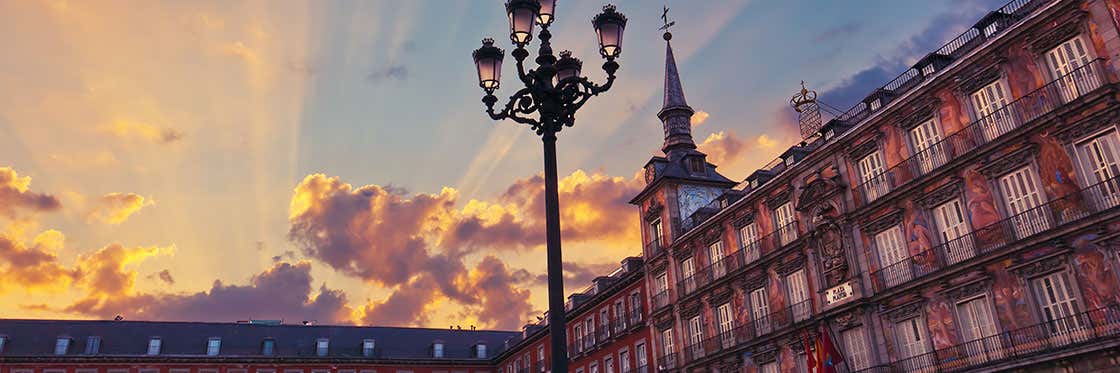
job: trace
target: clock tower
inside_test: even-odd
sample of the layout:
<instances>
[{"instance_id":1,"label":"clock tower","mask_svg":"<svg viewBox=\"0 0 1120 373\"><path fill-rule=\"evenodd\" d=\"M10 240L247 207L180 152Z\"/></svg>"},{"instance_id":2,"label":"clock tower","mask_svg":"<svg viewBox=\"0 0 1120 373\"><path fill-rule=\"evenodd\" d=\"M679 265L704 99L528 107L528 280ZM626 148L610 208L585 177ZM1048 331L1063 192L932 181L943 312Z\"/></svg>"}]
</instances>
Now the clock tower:
<instances>
[{"instance_id":1,"label":"clock tower","mask_svg":"<svg viewBox=\"0 0 1120 373\"><path fill-rule=\"evenodd\" d=\"M687 104L670 41L673 35L667 31L662 35L666 43L666 52L663 105L658 115L663 127L664 139L661 149L664 155L652 157L644 166L645 188L629 202L639 207L643 241L645 245L644 255L649 258L657 255L693 224L692 215L737 184L716 171L716 166L706 161L706 154L697 150L691 132L690 120L695 111Z\"/></svg>"}]
</instances>

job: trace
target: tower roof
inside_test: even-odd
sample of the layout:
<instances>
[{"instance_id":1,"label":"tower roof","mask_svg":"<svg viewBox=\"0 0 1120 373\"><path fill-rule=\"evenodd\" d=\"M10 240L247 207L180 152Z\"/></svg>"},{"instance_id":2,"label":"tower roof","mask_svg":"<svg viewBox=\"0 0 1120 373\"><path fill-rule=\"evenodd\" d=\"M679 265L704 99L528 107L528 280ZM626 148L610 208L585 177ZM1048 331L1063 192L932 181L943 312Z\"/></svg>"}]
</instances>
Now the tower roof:
<instances>
[{"instance_id":1,"label":"tower roof","mask_svg":"<svg viewBox=\"0 0 1120 373\"><path fill-rule=\"evenodd\" d=\"M666 42L666 52L663 107L658 114L659 119L663 122L664 140L662 151L667 155L671 156L670 152L693 151L697 148L692 137L690 120L695 111L687 103L670 41L672 37L671 33L665 32L663 37Z\"/></svg>"}]
</instances>

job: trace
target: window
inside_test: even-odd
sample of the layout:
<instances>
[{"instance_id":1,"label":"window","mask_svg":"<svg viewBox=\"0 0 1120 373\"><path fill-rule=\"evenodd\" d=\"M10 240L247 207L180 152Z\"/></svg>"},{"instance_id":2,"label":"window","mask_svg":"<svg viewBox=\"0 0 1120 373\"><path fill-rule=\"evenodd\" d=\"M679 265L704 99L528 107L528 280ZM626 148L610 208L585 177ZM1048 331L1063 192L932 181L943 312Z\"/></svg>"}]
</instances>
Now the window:
<instances>
[{"instance_id":1,"label":"window","mask_svg":"<svg viewBox=\"0 0 1120 373\"><path fill-rule=\"evenodd\" d=\"M645 343L639 343L635 345L635 353L636 365L640 370L647 366L648 362L646 352L646 347Z\"/></svg>"},{"instance_id":2,"label":"window","mask_svg":"<svg viewBox=\"0 0 1120 373\"><path fill-rule=\"evenodd\" d=\"M724 348L730 348L734 343L734 335L730 332L734 329L733 320L733 315L731 311L730 303L725 303L717 307L716 312L717 331L721 342Z\"/></svg>"},{"instance_id":3,"label":"window","mask_svg":"<svg viewBox=\"0 0 1120 373\"><path fill-rule=\"evenodd\" d=\"M809 292L805 269L800 269L788 275L785 280L789 301L793 316L795 322L803 321L811 315L812 308L809 296Z\"/></svg>"},{"instance_id":4,"label":"window","mask_svg":"<svg viewBox=\"0 0 1120 373\"><path fill-rule=\"evenodd\" d=\"M694 356L702 356L703 348L701 342L703 341L704 337L703 323L700 316L695 316L690 319L688 324L689 340L689 347L693 350Z\"/></svg>"},{"instance_id":5,"label":"window","mask_svg":"<svg viewBox=\"0 0 1120 373\"><path fill-rule=\"evenodd\" d=\"M923 174L927 173L943 165L947 162L948 157L941 142L942 138L938 123L935 118L924 122L910 130L910 137L915 150L915 156L918 161L920 170Z\"/></svg>"},{"instance_id":6,"label":"window","mask_svg":"<svg viewBox=\"0 0 1120 373\"><path fill-rule=\"evenodd\" d=\"M1090 69L1081 67L1088 66L1092 59L1081 37L1077 36L1063 43L1057 47L1047 52L1045 56L1046 63L1052 76L1056 80L1064 102L1068 102L1097 87L1099 83Z\"/></svg>"},{"instance_id":7,"label":"window","mask_svg":"<svg viewBox=\"0 0 1120 373\"><path fill-rule=\"evenodd\" d=\"M274 355L275 351L275 339L265 339L262 343L261 350L261 354L265 356L270 356Z\"/></svg>"},{"instance_id":8,"label":"window","mask_svg":"<svg viewBox=\"0 0 1120 373\"><path fill-rule=\"evenodd\" d=\"M722 242L718 241L709 246L709 261L711 264L714 277L720 277L725 274L726 264L721 260L725 257Z\"/></svg>"},{"instance_id":9,"label":"window","mask_svg":"<svg viewBox=\"0 0 1120 373\"><path fill-rule=\"evenodd\" d=\"M1000 338L987 338L997 335L998 331L991 313L986 295L959 303L956 308L963 340L968 344L967 349L971 355L984 361L1002 358L1002 344Z\"/></svg>"},{"instance_id":10,"label":"window","mask_svg":"<svg viewBox=\"0 0 1120 373\"><path fill-rule=\"evenodd\" d=\"M1006 87L1000 79L978 90L971 95L973 107L976 112L977 122L980 126L985 137L989 141L1017 127L1017 122L1013 120L1010 110L1005 108L1009 101Z\"/></svg>"},{"instance_id":11,"label":"window","mask_svg":"<svg viewBox=\"0 0 1120 373\"><path fill-rule=\"evenodd\" d=\"M207 356L215 356L220 353L221 339L217 337L212 337L208 339L207 348Z\"/></svg>"},{"instance_id":12,"label":"window","mask_svg":"<svg viewBox=\"0 0 1120 373\"><path fill-rule=\"evenodd\" d=\"M364 357L371 357L374 355L376 344L374 339L364 339L362 346L362 353Z\"/></svg>"},{"instance_id":13,"label":"window","mask_svg":"<svg viewBox=\"0 0 1120 373\"><path fill-rule=\"evenodd\" d=\"M868 368L870 364L867 347L867 343L863 334L862 326L856 328L847 330L841 333L841 337L844 349L847 354L845 357L850 371L854 371Z\"/></svg>"},{"instance_id":14,"label":"window","mask_svg":"<svg viewBox=\"0 0 1120 373\"><path fill-rule=\"evenodd\" d=\"M1099 206L1106 208L1120 205L1120 138L1114 130L1096 137L1077 145L1077 156L1080 160L1086 184L1092 189L1092 194Z\"/></svg>"},{"instance_id":15,"label":"window","mask_svg":"<svg viewBox=\"0 0 1120 373\"><path fill-rule=\"evenodd\" d=\"M1036 299L1041 309L1041 314L1046 321L1049 332L1056 336L1065 336L1074 331L1082 329L1081 321L1076 316L1079 311L1078 302L1073 294L1074 290L1066 272L1057 272L1032 281Z\"/></svg>"},{"instance_id":16,"label":"window","mask_svg":"<svg viewBox=\"0 0 1120 373\"><path fill-rule=\"evenodd\" d=\"M575 347L576 352L582 351L583 345L583 339L584 339L582 326L578 324L574 327L574 332L573 332L575 340L576 340Z\"/></svg>"},{"instance_id":17,"label":"window","mask_svg":"<svg viewBox=\"0 0 1120 373\"><path fill-rule=\"evenodd\" d=\"M576 369L576 373L584 373L584 369L583 367L579 367Z\"/></svg>"},{"instance_id":18,"label":"window","mask_svg":"<svg viewBox=\"0 0 1120 373\"><path fill-rule=\"evenodd\" d=\"M589 364L589 368L588 372L591 373L599 373L599 367L598 362L593 362Z\"/></svg>"},{"instance_id":19,"label":"window","mask_svg":"<svg viewBox=\"0 0 1120 373\"><path fill-rule=\"evenodd\" d=\"M776 222L778 226L780 240L782 245L786 245L796 239L798 232L796 224L796 217L791 202L787 202L775 209Z\"/></svg>"},{"instance_id":20,"label":"window","mask_svg":"<svg viewBox=\"0 0 1120 373\"><path fill-rule=\"evenodd\" d=\"M940 233L949 263L954 264L974 256L973 240L967 235L971 232L969 225L965 220L965 214L960 199L953 199L934 208L933 213L936 226Z\"/></svg>"},{"instance_id":21,"label":"window","mask_svg":"<svg viewBox=\"0 0 1120 373\"><path fill-rule=\"evenodd\" d=\"M609 331L609 310L605 307L600 310L599 317L599 327L600 333L604 335L608 335Z\"/></svg>"},{"instance_id":22,"label":"window","mask_svg":"<svg viewBox=\"0 0 1120 373\"><path fill-rule=\"evenodd\" d=\"M927 77L931 75L935 72L935 66L931 63L922 67L921 72L923 76L927 76Z\"/></svg>"},{"instance_id":23,"label":"window","mask_svg":"<svg viewBox=\"0 0 1120 373\"><path fill-rule=\"evenodd\" d=\"M915 317L896 324L896 333L902 359L918 356L929 352L926 334L926 326L922 317Z\"/></svg>"},{"instance_id":24,"label":"window","mask_svg":"<svg viewBox=\"0 0 1120 373\"><path fill-rule=\"evenodd\" d=\"M487 358L487 348L486 344L480 344L476 345L476 351L477 357L483 359ZM526 361L528 361L528 357L526 357Z\"/></svg>"},{"instance_id":25,"label":"window","mask_svg":"<svg viewBox=\"0 0 1120 373\"><path fill-rule=\"evenodd\" d=\"M668 288L668 282L667 273L662 273L656 277L656 289L660 295L661 294L667 292Z\"/></svg>"},{"instance_id":26,"label":"window","mask_svg":"<svg viewBox=\"0 0 1120 373\"><path fill-rule=\"evenodd\" d=\"M889 187L885 172L885 166L880 153L876 151L859 160L857 165L859 172L861 183L861 190L866 201L870 202L889 192Z\"/></svg>"},{"instance_id":27,"label":"window","mask_svg":"<svg viewBox=\"0 0 1120 373\"><path fill-rule=\"evenodd\" d=\"M1029 165L999 178L1000 190L1004 195L1007 210L1012 219L1017 238L1021 239L1043 231L1050 228L1050 208L1036 208L1043 204L1042 196L1038 191L1038 183L1037 178Z\"/></svg>"},{"instance_id":28,"label":"window","mask_svg":"<svg viewBox=\"0 0 1120 373\"><path fill-rule=\"evenodd\" d=\"M140 368L138 373L159 373L161 369L155 368ZM54 373L65 373L65 370L60 370L58 371ZM52 373L51 370L44 370L44 373ZM208 369L200 369L200 373L201 373L207 370ZM218 373L214 369L212 373Z\"/></svg>"},{"instance_id":29,"label":"window","mask_svg":"<svg viewBox=\"0 0 1120 373\"><path fill-rule=\"evenodd\" d=\"M882 107L881 106L881 101L880 99L876 99L870 102L870 110L873 111L877 110Z\"/></svg>"},{"instance_id":30,"label":"window","mask_svg":"<svg viewBox=\"0 0 1120 373\"><path fill-rule=\"evenodd\" d=\"M695 273L695 269L694 262L693 258L689 257L681 261L681 272L684 279L684 293L686 294L690 293L695 290L696 286L695 278L694 277Z\"/></svg>"},{"instance_id":31,"label":"window","mask_svg":"<svg viewBox=\"0 0 1120 373\"><path fill-rule=\"evenodd\" d=\"M614 373L613 362L613 358L610 356L608 356L604 358L604 365L603 363L605 373Z\"/></svg>"},{"instance_id":32,"label":"window","mask_svg":"<svg viewBox=\"0 0 1120 373\"><path fill-rule=\"evenodd\" d=\"M615 321L614 328L616 332L620 332L627 327L625 315L626 315L625 309L625 305L624 300L620 299L614 305L614 319Z\"/></svg>"},{"instance_id":33,"label":"window","mask_svg":"<svg viewBox=\"0 0 1120 373\"><path fill-rule=\"evenodd\" d=\"M792 167L796 162L796 158L792 155L791 155L783 160L787 168Z\"/></svg>"},{"instance_id":34,"label":"window","mask_svg":"<svg viewBox=\"0 0 1120 373\"><path fill-rule=\"evenodd\" d=\"M7 336L1 335L0 336L0 352L3 352L6 344L7 338Z\"/></svg>"},{"instance_id":35,"label":"window","mask_svg":"<svg viewBox=\"0 0 1120 373\"><path fill-rule=\"evenodd\" d=\"M758 235L756 223L752 222L738 229L739 240L741 245L741 249L744 250L745 262L749 263L758 259L760 255L760 246L758 240Z\"/></svg>"},{"instance_id":36,"label":"window","mask_svg":"<svg viewBox=\"0 0 1120 373\"><path fill-rule=\"evenodd\" d=\"M662 232L662 228L661 219L657 218L650 223L650 240L656 247L660 247L661 243Z\"/></svg>"},{"instance_id":37,"label":"window","mask_svg":"<svg viewBox=\"0 0 1120 373\"><path fill-rule=\"evenodd\" d=\"M316 347L316 355L321 357L327 355L329 350L329 340L325 338L321 338L317 340Z\"/></svg>"},{"instance_id":38,"label":"window","mask_svg":"<svg viewBox=\"0 0 1120 373\"><path fill-rule=\"evenodd\" d=\"M690 172L697 174L704 174L705 170L704 160L700 158L696 157L691 157L693 158L689 158L689 162Z\"/></svg>"},{"instance_id":39,"label":"window","mask_svg":"<svg viewBox=\"0 0 1120 373\"><path fill-rule=\"evenodd\" d=\"M909 255L903 242L903 236L900 227L896 226L879 233L875 237L875 242L879 255L882 276L881 278L887 286L895 286L909 281L912 277L911 267L907 262Z\"/></svg>"},{"instance_id":40,"label":"window","mask_svg":"<svg viewBox=\"0 0 1120 373\"><path fill-rule=\"evenodd\" d=\"M88 336L85 348L85 354L89 355L98 354L101 340L100 336Z\"/></svg>"},{"instance_id":41,"label":"window","mask_svg":"<svg viewBox=\"0 0 1120 373\"><path fill-rule=\"evenodd\" d=\"M661 331L662 356L667 356L671 355L674 351L673 338L672 333L672 329L668 328Z\"/></svg>"},{"instance_id":42,"label":"window","mask_svg":"<svg viewBox=\"0 0 1120 373\"><path fill-rule=\"evenodd\" d=\"M760 371L762 373L779 373L778 365L776 361L772 361L767 363L761 364Z\"/></svg>"},{"instance_id":43,"label":"window","mask_svg":"<svg viewBox=\"0 0 1120 373\"><path fill-rule=\"evenodd\" d=\"M444 344L441 342L435 342L432 347L432 351L434 359L435 358L443 358L444 356Z\"/></svg>"},{"instance_id":44,"label":"window","mask_svg":"<svg viewBox=\"0 0 1120 373\"><path fill-rule=\"evenodd\" d=\"M594 317L592 316L585 320L585 327L586 337L585 342L589 348L595 343L595 330Z\"/></svg>"},{"instance_id":45,"label":"window","mask_svg":"<svg viewBox=\"0 0 1120 373\"><path fill-rule=\"evenodd\" d=\"M630 355L629 350L623 349L619 351L619 363L620 367L619 371L622 373L629 373L631 369Z\"/></svg>"},{"instance_id":46,"label":"window","mask_svg":"<svg viewBox=\"0 0 1120 373\"><path fill-rule=\"evenodd\" d=\"M642 300L639 292L635 292L630 295L630 302L631 322L635 324L641 320L642 312L643 309Z\"/></svg>"},{"instance_id":47,"label":"window","mask_svg":"<svg viewBox=\"0 0 1120 373\"><path fill-rule=\"evenodd\" d=\"M545 346L541 345L537 347L537 357L539 364L539 371L544 373L546 364L545 359L545 354L544 347Z\"/></svg>"},{"instance_id":48,"label":"window","mask_svg":"<svg viewBox=\"0 0 1120 373\"><path fill-rule=\"evenodd\" d=\"M161 351L161 339L157 337L149 338L149 342L147 351L147 355L159 355Z\"/></svg>"},{"instance_id":49,"label":"window","mask_svg":"<svg viewBox=\"0 0 1120 373\"><path fill-rule=\"evenodd\" d=\"M764 288L759 288L754 290L750 294L751 310L756 329L759 335L767 333L770 331L768 302Z\"/></svg>"},{"instance_id":50,"label":"window","mask_svg":"<svg viewBox=\"0 0 1120 373\"><path fill-rule=\"evenodd\" d=\"M68 351L71 339L68 337L60 337L56 339L56 344L54 352L55 355L64 355L68 353Z\"/></svg>"}]
</instances>

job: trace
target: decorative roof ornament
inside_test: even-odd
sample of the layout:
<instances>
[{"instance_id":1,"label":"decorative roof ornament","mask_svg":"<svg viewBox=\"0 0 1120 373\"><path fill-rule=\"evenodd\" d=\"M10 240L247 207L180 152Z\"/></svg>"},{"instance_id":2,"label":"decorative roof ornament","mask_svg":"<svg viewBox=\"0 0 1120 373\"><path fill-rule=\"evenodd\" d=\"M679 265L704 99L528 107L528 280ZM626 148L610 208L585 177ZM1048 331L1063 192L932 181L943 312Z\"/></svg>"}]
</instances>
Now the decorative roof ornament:
<instances>
[{"instance_id":1,"label":"decorative roof ornament","mask_svg":"<svg viewBox=\"0 0 1120 373\"><path fill-rule=\"evenodd\" d=\"M799 120L800 130L802 138L807 140L820 134L822 124L820 110L817 99L817 91L808 90L805 86L805 82L801 81L801 91L790 98L790 104L799 114Z\"/></svg>"}]
</instances>

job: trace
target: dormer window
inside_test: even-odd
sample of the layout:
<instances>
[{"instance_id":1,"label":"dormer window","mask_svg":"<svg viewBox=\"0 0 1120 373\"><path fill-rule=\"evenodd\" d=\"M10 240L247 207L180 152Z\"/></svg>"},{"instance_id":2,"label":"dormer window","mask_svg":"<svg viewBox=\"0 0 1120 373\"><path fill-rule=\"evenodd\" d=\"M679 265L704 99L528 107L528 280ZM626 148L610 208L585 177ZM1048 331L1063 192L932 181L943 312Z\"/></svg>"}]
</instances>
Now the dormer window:
<instances>
[{"instance_id":1,"label":"dormer window","mask_svg":"<svg viewBox=\"0 0 1120 373\"><path fill-rule=\"evenodd\" d=\"M261 355L270 356L274 355L275 351L275 340L270 338L264 340L262 343Z\"/></svg>"},{"instance_id":2,"label":"dormer window","mask_svg":"<svg viewBox=\"0 0 1120 373\"><path fill-rule=\"evenodd\" d=\"M443 358L444 356L444 346L443 342L438 341L432 344L432 353L434 358Z\"/></svg>"},{"instance_id":3,"label":"dormer window","mask_svg":"<svg viewBox=\"0 0 1120 373\"><path fill-rule=\"evenodd\" d=\"M786 168L793 166L796 162L795 157L791 155L785 159L785 165L788 167Z\"/></svg>"},{"instance_id":4,"label":"dormer window","mask_svg":"<svg viewBox=\"0 0 1120 373\"><path fill-rule=\"evenodd\" d=\"M56 339L56 344L54 352L55 355L63 355L67 354L70 345L71 339L70 337L60 337Z\"/></svg>"},{"instance_id":5,"label":"dormer window","mask_svg":"<svg viewBox=\"0 0 1120 373\"><path fill-rule=\"evenodd\" d=\"M7 336L1 335L0 336L0 352L1 354L4 350L6 344L7 338Z\"/></svg>"},{"instance_id":6,"label":"dormer window","mask_svg":"<svg viewBox=\"0 0 1120 373\"><path fill-rule=\"evenodd\" d=\"M374 355L375 345L375 340L371 339L363 339L362 349L363 357L371 357Z\"/></svg>"},{"instance_id":7,"label":"dormer window","mask_svg":"<svg viewBox=\"0 0 1120 373\"><path fill-rule=\"evenodd\" d=\"M831 139L831 138L835 137L835 130L831 128L824 133L824 138L826 141Z\"/></svg>"},{"instance_id":8,"label":"dormer window","mask_svg":"<svg viewBox=\"0 0 1120 373\"><path fill-rule=\"evenodd\" d=\"M872 101L871 101L869 106L871 111L875 111L879 109L881 106L881 101L880 99L876 99Z\"/></svg>"},{"instance_id":9,"label":"dormer window","mask_svg":"<svg viewBox=\"0 0 1120 373\"><path fill-rule=\"evenodd\" d=\"M930 64L925 65L921 70L922 75L927 77L931 75L935 72L935 68L934 64L930 63Z\"/></svg>"},{"instance_id":10,"label":"dormer window","mask_svg":"<svg viewBox=\"0 0 1120 373\"><path fill-rule=\"evenodd\" d=\"M704 160L698 157L693 157L688 159L688 165L690 173L699 174L704 174L705 170Z\"/></svg>"},{"instance_id":11,"label":"dormer window","mask_svg":"<svg viewBox=\"0 0 1120 373\"><path fill-rule=\"evenodd\" d=\"M316 345L316 355L322 357L327 355L329 350L329 339L325 338L318 338Z\"/></svg>"},{"instance_id":12,"label":"dormer window","mask_svg":"<svg viewBox=\"0 0 1120 373\"><path fill-rule=\"evenodd\" d=\"M220 351L221 343L221 338L217 337L212 337L208 339L207 346L207 356L215 356L219 355Z\"/></svg>"},{"instance_id":13,"label":"dormer window","mask_svg":"<svg viewBox=\"0 0 1120 373\"><path fill-rule=\"evenodd\" d=\"M149 339L149 342L147 351L147 355L159 355L161 351L161 338L157 337L153 337Z\"/></svg>"},{"instance_id":14,"label":"dormer window","mask_svg":"<svg viewBox=\"0 0 1120 373\"><path fill-rule=\"evenodd\" d=\"M85 348L85 354L90 355L98 354L101 340L99 336L88 336Z\"/></svg>"},{"instance_id":15,"label":"dormer window","mask_svg":"<svg viewBox=\"0 0 1120 373\"><path fill-rule=\"evenodd\" d=\"M487 357L487 348L486 344L481 343L476 345L476 357L482 359L488 358Z\"/></svg>"}]
</instances>

